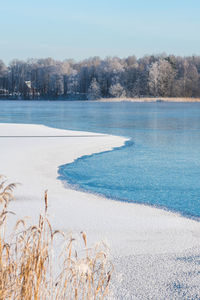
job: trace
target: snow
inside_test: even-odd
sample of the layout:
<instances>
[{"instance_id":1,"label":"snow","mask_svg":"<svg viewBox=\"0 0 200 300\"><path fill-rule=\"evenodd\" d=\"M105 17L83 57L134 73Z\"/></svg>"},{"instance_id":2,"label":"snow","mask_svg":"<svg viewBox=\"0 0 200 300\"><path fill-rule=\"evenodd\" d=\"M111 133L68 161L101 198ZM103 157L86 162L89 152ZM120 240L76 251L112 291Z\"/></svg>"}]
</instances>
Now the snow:
<instances>
[{"instance_id":1,"label":"snow","mask_svg":"<svg viewBox=\"0 0 200 300\"><path fill-rule=\"evenodd\" d=\"M114 286L114 294L117 299L171 299L183 299L183 294L179 293L172 283L177 280L190 283L190 288L187 289L188 297L196 295L198 288L191 288L193 280L199 282L194 286L199 286L200 280L196 272L196 261L188 265L184 260L177 260L177 258L198 256L198 248L200 244L200 223L173 213L147 206L136 204L118 202L95 195L73 190L68 186L59 180L57 171L59 166L73 161L80 156L110 150L114 147L119 147L125 143L126 138L102 134L55 129L40 125L4 124L0 124L0 174L5 174L11 181L22 183L15 191L16 200L10 203L10 210L15 211L18 217L30 216L33 221L37 219L38 213L43 210L44 202L43 198L45 189L48 189L49 215L54 228L66 231L77 233L82 231L86 232L89 246L100 240L106 241L109 245L112 257L115 263L116 274L113 282ZM174 298L175 289L178 295ZM167 288L172 284L172 289ZM11 220L9 226L13 226ZM176 271L172 272L176 266ZM189 276L189 272L194 275Z\"/></svg>"}]
</instances>

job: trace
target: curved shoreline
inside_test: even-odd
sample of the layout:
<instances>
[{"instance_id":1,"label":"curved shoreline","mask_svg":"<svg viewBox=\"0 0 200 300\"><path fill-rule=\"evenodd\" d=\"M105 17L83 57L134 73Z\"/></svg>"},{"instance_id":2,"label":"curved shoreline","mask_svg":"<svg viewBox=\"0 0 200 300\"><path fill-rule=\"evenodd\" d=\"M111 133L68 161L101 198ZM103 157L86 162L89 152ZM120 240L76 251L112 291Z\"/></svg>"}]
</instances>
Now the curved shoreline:
<instances>
[{"instance_id":1,"label":"curved shoreline","mask_svg":"<svg viewBox=\"0 0 200 300\"><path fill-rule=\"evenodd\" d=\"M108 196L102 193L96 192L82 187L70 177L66 176L64 170L67 166L75 163L83 159L91 158L95 156L101 155L111 151L120 150L124 148L134 144L134 142L129 139L125 140L124 144L118 147L114 147L110 150L100 151L102 152L96 152L89 155L84 155L79 157L73 160L75 161L68 163L67 163L58 167L58 176L57 178L63 182L67 187L75 191L79 191L85 193L92 194L90 195L95 195L101 198L105 198L114 201L119 201L125 203L140 205L150 207L161 210L171 213L176 214L182 217L199 222L200 222L200 218L199 216L195 216L191 214L182 212L174 209L170 209L166 206L151 204L151 203L132 201L125 200L122 198L115 198L111 196Z\"/></svg>"},{"instance_id":2,"label":"curved shoreline","mask_svg":"<svg viewBox=\"0 0 200 300\"><path fill-rule=\"evenodd\" d=\"M125 140L124 144L120 146L114 147L112 149L99 152L95 152L89 155L83 155L77 158L72 162L61 165L58 168L58 176L57 178L63 182L69 188L70 188L75 191L78 191L90 194L95 195L101 198L105 198L110 200L123 202L125 203L136 204L144 206L150 207L179 215L182 217L193 220L199 222L200 222L200 216L191 214L192 213L185 213L181 211L157 204L156 205L152 203L140 202L135 201L118 197L114 197L111 195L107 195L101 192L94 192L96 191L89 188L82 187L76 180L76 178L69 176L64 173L65 169L68 165L75 164L82 160L99 156L100 155L108 153L108 152L122 150L125 148L132 146L135 143L129 138L124 138Z\"/></svg>"},{"instance_id":3,"label":"curved shoreline","mask_svg":"<svg viewBox=\"0 0 200 300\"><path fill-rule=\"evenodd\" d=\"M113 201L93 194L67 189L57 177L58 166L69 163L82 156L113 149L122 145L126 140L125 138L103 134L95 134L87 132L70 131L51 128L41 125L7 124L0 124L0 135L36 136L32 138L2 138L0 150L0 173L7 175L10 180L23 183L16 191L16 201L11 203L11 210L15 211L19 217L29 216L35 219L43 207L43 194L45 189L49 188L49 214L53 224L57 228L64 230L77 232L83 230L87 232L91 243L101 239L107 240L115 256L127 255L183 252L196 246L200 245L200 223L183 217L178 214L139 204L128 203ZM39 135L48 137L48 139L35 137ZM55 134L64 137L55 139ZM82 134L86 137L81 138Z\"/></svg>"},{"instance_id":4,"label":"curved shoreline","mask_svg":"<svg viewBox=\"0 0 200 300\"><path fill-rule=\"evenodd\" d=\"M133 145L133 142L129 139L123 138L125 139L124 144L120 145L122 146L113 147L112 149L99 152L95 152L89 155L83 155L79 157L75 158L73 162L67 163L58 167L58 172L59 176L57 178L63 182L67 184L71 187L71 189L84 192L90 194L96 195L100 197L105 197L105 198L114 200L116 200L111 197L108 197L105 195L97 193L95 193L89 190L85 190L85 189L80 187L79 184L74 183L74 182L65 176L64 170L66 166L77 162L78 161L83 159L92 157L103 154L113 151L117 150L121 150L126 147ZM76 190L76 186L78 187ZM123 202L127 202L129 201L125 201ZM120 199L116 199L119 200L120 202Z\"/></svg>"}]
</instances>

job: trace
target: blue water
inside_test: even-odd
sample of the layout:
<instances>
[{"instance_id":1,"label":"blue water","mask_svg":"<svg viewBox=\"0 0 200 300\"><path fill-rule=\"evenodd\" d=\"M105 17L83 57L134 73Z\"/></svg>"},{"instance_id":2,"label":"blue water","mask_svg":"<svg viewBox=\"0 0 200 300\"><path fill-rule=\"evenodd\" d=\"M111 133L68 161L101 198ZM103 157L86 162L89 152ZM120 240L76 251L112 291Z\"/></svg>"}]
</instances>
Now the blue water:
<instances>
[{"instance_id":1,"label":"blue water","mask_svg":"<svg viewBox=\"0 0 200 300\"><path fill-rule=\"evenodd\" d=\"M130 141L125 146L112 151L83 157L70 164L60 167L60 173L62 178L84 190L105 195L116 200L149 204L175 211L191 217L200 217L200 103L108 103L84 102L20 101L0 101L0 122L29 123L42 124L59 128L107 133L129 137Z\"/></svg>"}]
</instances>

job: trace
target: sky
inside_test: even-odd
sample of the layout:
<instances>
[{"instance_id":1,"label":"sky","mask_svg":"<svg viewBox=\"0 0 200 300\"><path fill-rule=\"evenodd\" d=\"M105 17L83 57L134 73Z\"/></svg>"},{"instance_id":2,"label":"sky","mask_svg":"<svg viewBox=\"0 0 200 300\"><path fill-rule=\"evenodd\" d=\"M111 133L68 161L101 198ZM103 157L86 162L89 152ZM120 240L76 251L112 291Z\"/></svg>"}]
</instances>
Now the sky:
<instances>
[{"instance_id":1,"label":"sky","mask_svg":"<svg viewBox=\"0 0 200 300\"><path fill-rule=\"evenodd\" d=\"M103 58L109 56L113 56L126 57L131 55L135 55L141 57L147 54L157 54L164 53L184 56L191 55L200 55L200 0L80 0L0 0L0 58L7 64L14 58L22 59L51 57L55 59L62 60L72 58L76 60L80 60L94 56L99 56Z\"/></svg>"}]
</instances>

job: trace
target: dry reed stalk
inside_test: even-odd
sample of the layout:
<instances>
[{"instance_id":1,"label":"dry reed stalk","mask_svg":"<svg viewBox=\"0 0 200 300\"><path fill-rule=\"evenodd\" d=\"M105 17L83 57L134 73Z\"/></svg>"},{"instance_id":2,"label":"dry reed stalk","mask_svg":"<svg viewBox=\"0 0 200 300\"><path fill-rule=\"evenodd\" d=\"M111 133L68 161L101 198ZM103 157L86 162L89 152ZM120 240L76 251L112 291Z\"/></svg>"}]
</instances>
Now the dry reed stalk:
<instances>
[{"instance_id":1,"label":"dry reed stalk","mask_svg":"<svg viewBox=\"0 0 200 300\"><path fill-rule=\"evenodd\" d=\"M18 220L10 240L6 242L6 220L8 213L8 203L13 197L13 193L14 184L6 186L3 180L0 186L2 191L0 195L3 200L3 207L0 216L0 300L7 299L26 300L53 299L57 300L72 299L105 299L109 291L109 287L112 271L112 265L108 264L107 251L105 244L101 243L90 249L87 248L87 237L85 233L81 231L81 237L84 244L84 248L77 252L75 245L75 240L73 237L67 238L66 235L58 230L53 230L47 216L48 202L47 191L45 191L45 210L44 215L39 216L38 224L33 226L27 226L24 220ZM56 237L61 238L63 245L63 251L59 250L61 248L55 246ZM58 255L59 261L58 265L53 255L58 249L59 251ZM5 192L8 198L4 197ZM55 268L59 266L59 270Z\"/></svg>"},{"instance_id":2,"label":"dry reed stalk","mask_svg":"<svg viewBox=\"0 0 200 300\"><path fill-rule=\"evenodd\" d=\"M15 188L19 183L12 183L8 184L7 181L6 177L4 175L0 175L0 181L1 179L0 186L0 203L5 203L5 202L7 203L12 200L14 199L13 191Z\"/></svg>"}]
</instances>

